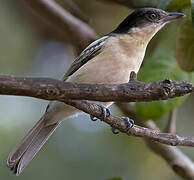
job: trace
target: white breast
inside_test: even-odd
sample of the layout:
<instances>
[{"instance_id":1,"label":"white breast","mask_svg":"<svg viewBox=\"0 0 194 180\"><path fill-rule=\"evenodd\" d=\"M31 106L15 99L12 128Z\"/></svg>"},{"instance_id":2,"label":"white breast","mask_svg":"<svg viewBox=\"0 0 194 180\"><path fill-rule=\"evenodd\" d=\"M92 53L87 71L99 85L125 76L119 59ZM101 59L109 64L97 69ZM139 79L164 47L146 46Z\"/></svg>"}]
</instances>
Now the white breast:
<instances>
[{"instance_id":1,"label":"white breast","mask_svg":"<svg viewBox=\"0 0 194 180\"><path fill-rule=\"evenodd\" d=\"M125 83L129 81L129 76L131 71L135 71L137 73L140 67L144 57L146 46L143 44L138 44L135 39L132 38L128 36L123 35L119 38L117 37L113 37L109 39L102 50L102 52L84 65L71 76L68 80L70 82L91 83L92 84L100 84L104 83L111 84Z\"/></svg>"}]
</instances>

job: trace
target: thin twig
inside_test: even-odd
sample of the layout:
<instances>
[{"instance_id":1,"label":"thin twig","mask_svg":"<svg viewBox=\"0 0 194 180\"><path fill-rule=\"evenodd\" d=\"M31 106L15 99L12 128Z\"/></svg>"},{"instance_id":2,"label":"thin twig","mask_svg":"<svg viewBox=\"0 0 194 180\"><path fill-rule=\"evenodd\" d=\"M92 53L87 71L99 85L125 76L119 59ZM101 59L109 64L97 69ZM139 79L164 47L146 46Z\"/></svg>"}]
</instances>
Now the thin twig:
<instances>
[{"instance_id":1,"label":"thin twig","mask_svg":"<svg viewBox=\"0 0 194 180\"><path fill-rule=\"evenodd\" d=\"M175 134L176 132L176 113L177 113L176 109L174 109L169 113L169 117L168 121L167 126L164 132Z\"/></svg>"},{"instance_id":2,"label":"thin twig","mask_svg":"<svg viewBox=\"0 0 194 180\"><path fill-rule=\"evenodd\" d=\"M112 127L119 130L124 133L128 134L130 136L142 137L162 143L174 146L180 145L181 146L190 146L194 147L194 137L185 137L167 133L163 133L157 130L154 130L135 125L130 129L128 129L126 122L124 119L114 116L111 114L103 120L102 115L102 111L101 107L97 104L86 101L82 101L70 100L68 101L63 101L67 104L72 106L93 116L98 118L107 123Z\"/></svg>"}]
</instances>

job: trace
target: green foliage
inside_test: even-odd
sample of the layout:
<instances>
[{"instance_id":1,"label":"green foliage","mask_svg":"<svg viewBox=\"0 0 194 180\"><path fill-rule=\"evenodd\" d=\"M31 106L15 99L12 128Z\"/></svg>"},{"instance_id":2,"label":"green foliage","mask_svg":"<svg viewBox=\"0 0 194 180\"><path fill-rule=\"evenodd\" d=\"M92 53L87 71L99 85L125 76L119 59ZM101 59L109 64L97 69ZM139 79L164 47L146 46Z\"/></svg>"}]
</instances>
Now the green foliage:
<instances>
[{"instance_id":1,"label":"green foliage","mask_svg":"<svg viewBox=\"0 0 194 180\"><path fill-rule=\"evenodd\" d=\"M106 179L109 180L125 180L119 177L115 177L115 178Z\"/></svg>"},{"instance_id":2,"label":"green foliage","mask_svg":"<svg viewBox=\"0 0 194 180\"><path fill-rule=\"evenodd\" d=\"M125 2L126 1L122 2L125 3L123 4L131 8L138 8L149 7L153 7L164 8L173 0L132 0Z\"/></svg>"},{"instance_id":3,"label":"green foliage","mask_svg":"<svg viewBox=\"0 0 194 180\"><path fill-rule=\"evenodd\" d=\"M190 19L190 14L183 21L180 27L178 34L177 33L176 28L169 28L164 34L163 32L164 36L160 36L159 46L154 50L154 56L150 57L145 63L138 74L139 80L146 82L151 82L161 80L167 78L178 81L185 80L189 81L194 82L194 73L188 73L194 71L194 30L192 27L192 23ZM140 102L136 104L136 111L139 117L145 120L152 119L157 120L164 115L168 113L173 109L183 103L186 98L184 97L177 98L163 101L145 102ZM179 7L184 7L188 5L188 1L182 1ZM168 7L174 7L178 1L173 1L169 3ZM172 53L174 50L174 44L176 41L176 59ZM178 35L178 42L176 39ZM188 14L187 10L185 14ZM165 38L166 37L170 38Z\"/></svg>"},{"instance_id":4,"label":"green foliage","mask_svg":"<svg viewBox=\"0 0 194 180\"><path fill-rule=\"evenodd\" d=\"M189 7L190 5L190 0L173 0L168 4L169 5L165 8L169 10L172 9L174 10L178 9L182 9L186 7Z\"/></svg>"},{"instance_id":5,"label":"green foliage","mask_svg":"<svg viewBox=\"0 0 194 180\"><path fill-rule=\"evenodd\" d=\"M173 0L162 0L158 2L157 8L164 9L166 9Z\"/></svg>"},{"instance_id":6,"label":"green foliage","mask_svg":"<svg viewBox=\"0 0 194 180\"><path fill-rule=\"evenodd\" d=\"M183 80L188 80L189 76L188 74L184 72L179 68L175 59L172 53L167 52L166 54L164 53L161 55L156 55L147 60L143 67L140 70L138 74L138 79L141 81L147 82L151 82L161 80L167 78L178 81ZM138 116L143 119L146 120L152 119L155 120L159 119L162 116L168 113L173 109L182 103L185 99L185 97L178 97L180 98L176 98L168 100L163 101L145 102L140 102L136 103L136 111Z\"/></svg>"},{"instance_id":7,"label":"green foliage","mask_svg":"<svg viewBox=\"0 0 194 180\"><path fill-rule=\"evenodd\" d=\"M126 6L130 7L131 8L137 8L150 7L154 7L158 8L171 10L182 9L186 7L190 6L190 0L132 0L128 1L124 1L120 3L122 3Z\"/></svg>"},{"instance_id":8,"label":"green foliage","mask_svg":"<svg viewBox=\"0 0 194 180\"><path fill-rule=\"evenodd\" d=\"M180 67L185 71L188 72L192 72L194 69L194 28L192 27L192 23L190 19L189 18L185 18L185 19L181 25L180 26L179 33L179 37L177 43L176 54L176 58L178 62Z\"/></svg>"},{"instance_id":9,"label":"green foliage","mask_svg":"<svg viewBox=\"0 0 194 180\"><path fill-rule=\"evenodd\" d=\"M6 5L6 1L2 1L0 5L0 23L1 21L0 28L0 68L1 74L4 73L16 74L19 73L21 74L21 69L24 73L26 70L25 66L31 63L30 59L30 55L36 50L36 43L38 43L38 39L36 38L36 34L33 30L32 26L29 22L25 21L25 19L23 15L19 13L16 14L15 10L14 9L10 10L10 6ZM29 72L31 71L27 70L29 74Z\"/></svg>"},{"instance_id":10,"label":"green foliage","mask_svg":"<svg viewBox=\"0 0 194 180\"><path fill-rule=\"evenodd\" d=\"M136 8L149 7L157 7L158 1L159 0L130 0L132 1L128 1L124 4L127 6L132 8Z\"/></svg>"},{"instance_id":11,"label":"green foliage","mask_svg":"<svg viewBox=\"0 0 194 180\"><path fill-rule=\"evenodd\" d=\"M193 25L194 28L194 0L191 0L191 13Z\"/></svg>"}]
</instances>

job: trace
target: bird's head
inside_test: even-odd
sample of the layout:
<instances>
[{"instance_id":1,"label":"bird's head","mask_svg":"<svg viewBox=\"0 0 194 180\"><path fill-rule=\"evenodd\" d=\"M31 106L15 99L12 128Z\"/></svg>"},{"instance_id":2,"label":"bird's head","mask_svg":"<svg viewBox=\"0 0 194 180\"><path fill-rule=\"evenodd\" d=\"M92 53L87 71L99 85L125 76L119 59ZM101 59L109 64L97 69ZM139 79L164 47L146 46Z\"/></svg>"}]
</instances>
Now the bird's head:
<instances>
[{"instance_id":1,"label":"bird's head","mask_svg":"<svg viewBox=\"0 0 194 180\"><path fill-rule=\"evenodd\" d=\"M164 25L180 18L184 16L184 14L182 13L169 13L163 10L154 8L142 8L134 11L127 17L123 20L123 21L113 32L113 33L118 34L134 34L138 33L140 35L149 38L147 39L151 39Z\"/></svg>"}]
</instances>

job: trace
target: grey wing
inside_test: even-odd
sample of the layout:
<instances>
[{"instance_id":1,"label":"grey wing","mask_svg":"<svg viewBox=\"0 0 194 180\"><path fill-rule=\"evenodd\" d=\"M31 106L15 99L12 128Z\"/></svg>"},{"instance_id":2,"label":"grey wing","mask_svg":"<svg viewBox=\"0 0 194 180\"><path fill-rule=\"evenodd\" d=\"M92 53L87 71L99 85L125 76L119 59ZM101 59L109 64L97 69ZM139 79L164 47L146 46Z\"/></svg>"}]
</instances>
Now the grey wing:
<instances>
[{"instance_id":1,"label":"grey wing","mask_svg":"<svg viewBox=\"0 0 194 180\"><path fill-rule=\"evenodd\" d=\"M74 61L71 66L65 74L63 78L64 81L75 72L81 67L85 64L91 59L95 56L100 53L102 48L106 41L109 37L110 36L105 36L95 41L88 46Z\"/></svg>"},{"instance_id":2,"label":"grey wing","mask_svg":"<svg viewBox=\"0 0 194 180\"><path fill-rule=\"evenodd\" d=\"M65 74L62 79L64 81L66 81L68 77L72 75L75 72L81 67L88 62L88 61L101 52L101 50L103 47L106 41L109 37L110 36L105 36L95 41L88 46L74 61L71 66ZM49 103L46 109L46 113L47 112L50 106L50 103Z\"/></svg>"}]
</instances>

